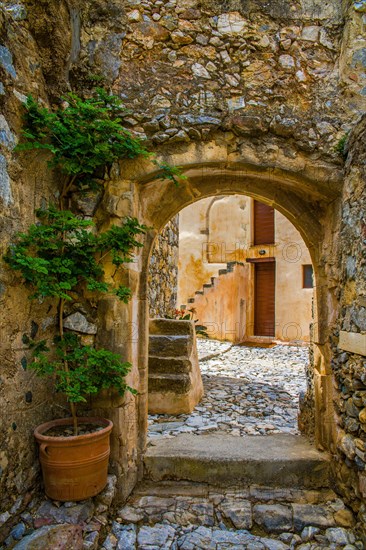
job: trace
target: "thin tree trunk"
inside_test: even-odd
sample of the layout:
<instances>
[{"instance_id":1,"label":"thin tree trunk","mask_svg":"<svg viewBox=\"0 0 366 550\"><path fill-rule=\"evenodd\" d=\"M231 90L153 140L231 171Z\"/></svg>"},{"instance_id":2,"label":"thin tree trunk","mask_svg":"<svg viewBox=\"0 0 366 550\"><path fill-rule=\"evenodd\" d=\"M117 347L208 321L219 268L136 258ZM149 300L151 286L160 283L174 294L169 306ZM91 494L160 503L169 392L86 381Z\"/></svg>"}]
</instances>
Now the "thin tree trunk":
<instances>
[{"instance_id":1,"label":"thin tree trunk","mask_svg":"<svg viewBox=\"0 0 366 550\"><path fill-rule=\"evenodd\" d=\"M59 328L60 338L62 339L64 335L63 324L63 316L65 300L62 298L60 298L59 307ZM73 424L74 434L75 436L78 435L78 427L77 422L76 407L75 403L71 402L69 402L71 412L73 420ZM69 374L69 370L68 363L65 359L63 362L65 372Z\"/></svg>"},{"instance_id":2,"label":"thin tree trunk","mask_svg":"<svg viewBox=\"0 0 366 550\"><path fill-rule=\"evenodd\" d=\"M67 195L76 179L76 175L73 176L68 178L62 188L60 195L59 201L60 209L61 211L65 210L65 206L64 201Z\"/></svg>"}]
</instances>

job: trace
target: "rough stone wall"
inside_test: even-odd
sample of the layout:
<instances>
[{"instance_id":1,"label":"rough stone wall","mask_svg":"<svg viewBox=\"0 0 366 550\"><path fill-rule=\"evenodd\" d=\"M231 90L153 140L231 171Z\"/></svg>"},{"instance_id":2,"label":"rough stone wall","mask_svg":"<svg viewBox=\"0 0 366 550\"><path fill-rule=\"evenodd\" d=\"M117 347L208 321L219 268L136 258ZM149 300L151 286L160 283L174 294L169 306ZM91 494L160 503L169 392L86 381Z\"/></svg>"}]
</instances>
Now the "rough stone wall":
<instances>
[{"instance_id":1,"label":"rough stone wall","mask_svg":"<svg viewBox=\"0 0 366 550\"><path fill-rule=\"evenodd\" d=\"M331 366L335 376L336 385L334 393L337 427L337 436L335 474L343 494L347 495L355 509L360 511L359 519L366 526L366 506L359 504L366 499L366 345L363 354L343 350L339 337L341 331L365 334L366 329L366 167L366 116L352 133L346 166L346 174L342 205L340 243L339 248L338 295L340 303L339 317L333 331L331 340L333 355Z\"/></svg>"},{"instance_id":2,"label":"rough stone wall","mask_svg":"<svg viewBox=\"0 0 366 550\"><path fill-rule=\"evenodd\" d=\"M306 382L306 390L304 393L300 393L299 398L299 406L298 425L301 433L305 435L312 441L314 441L315 435L315 401L314 378L314 346L312 343L309 347L309 361L305 368ZM310 323L310 341L314 343L314 323Z\"/></svg>"},{"instance_id":3,"label":"rough stone wall","mask_svg":"<svg viewBox=\"0 0 366 550\"><path fill-rule=\"evenodd\" d=\"M27 491L39 484L39 471L33 434L34 427L53 417L65 416L65 406L52 392L52 388L43 380L37 379L27 367L29 355L25 342L26 338L46 338L52 335L56 320L56 312L49 301L31 302L28 298L29 293L17 276L10 272L0 259L0 471L0 493L1 497L0 516L0 526L10 510L20 510ZM38 46L31 32L26 10L20 5L13 3L7 9L0 7L0 229L1 236L0 257L5 252L15 233L24 230L35 221L34 210L51 201L56 202L57 181L47 167L45 155L41 154L14 154L13 150L21 130L22 103L29 92L47 104L48 99ZM67 27L67 20L62 20L64 3L59 2L58 25ZM56 58L53 64L54 71L58 67Z\"/></svg>"},{"instance_id":4,"label":"rough stone wall","mask_svg":"<svg viewBox=\"0 0 366 550\"><path fill-rule=\"evenodd\" d=\"M307 0L275 0L268 3L257 0L229 0L224 3L214 0L190 0L162 2L127 0L121 1L83 3L81 10L83 27L80 37L80 54L72 69L81 85L83 75L89 80L98 76L120 93L131 112L126 121L134 130L147 137L155 144L175 145L193 140L207 140L219 128L227 132L227 139L231 140L233 135L250 135L259 140L269 132L275 136L284 137L298 148L318 154L334 154L334 147L366 103L363 83L365 40L362 36L364 21L359 2ZM264 149L263 154L277 154L275 143L270 150Z\"/></svg>"},{"instance_id":5,"label":"rough stone wall","mask_svg":"<svg viewBox=\"0 0 366 550\"><path fill-rule=\"evenodd\" d=\"M179 216L175 216L165 227L157 237L151 257L149 268L149 291L148 298L151 318L169 316L174 316L174 311L177 306L178 266L179 228Z\"/></svg>"}]
</instances>

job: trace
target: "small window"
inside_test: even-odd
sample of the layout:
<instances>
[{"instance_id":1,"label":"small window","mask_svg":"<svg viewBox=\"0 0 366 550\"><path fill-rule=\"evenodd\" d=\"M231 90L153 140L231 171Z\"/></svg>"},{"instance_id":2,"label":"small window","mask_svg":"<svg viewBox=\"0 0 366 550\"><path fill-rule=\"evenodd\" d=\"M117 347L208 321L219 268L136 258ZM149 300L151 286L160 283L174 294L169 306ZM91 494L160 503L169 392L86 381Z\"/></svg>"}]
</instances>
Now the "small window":
<instances>
[{"instance_id":1,"label":"small window","mask_svg":"<svg viewBox=\"0 0 366 550\"><path fill-rule=\"evenodd\" d=\"M254 217L254 221L253 226L254 234L253 245L270 244L274 244L275 240L275 221L274 208L258 201L254 200L254 205L253 209Z\"/></svg>"},{"instance_id":2,"label":"small window","mask_svg":"<svg viewBox=\"0 0 366 550\"><path fill-rule=\"evenodd\" d=\"M303 265L303 288L313 288L314 285L313 280L313 267L310 263L309 265Z\"/></svg>"}]
</instances>

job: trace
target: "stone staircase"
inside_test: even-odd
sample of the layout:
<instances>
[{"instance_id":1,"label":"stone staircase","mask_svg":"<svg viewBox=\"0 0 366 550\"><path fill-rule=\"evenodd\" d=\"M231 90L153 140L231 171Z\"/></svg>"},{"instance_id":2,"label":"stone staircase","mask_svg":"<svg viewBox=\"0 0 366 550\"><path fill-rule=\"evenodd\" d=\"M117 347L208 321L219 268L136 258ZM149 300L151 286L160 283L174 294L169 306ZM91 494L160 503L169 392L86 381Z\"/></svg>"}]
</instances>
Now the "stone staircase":
<instances>
[{"instance_id":1,"label":"stone staircase","mask_svg":"<svg viewBox=\"0 0 366 550\"><path fill-rule=\"evenodd\" d=\"M126 550L197 550L284 550L289 549L310 550L342 549L347 550L364 548L364 543L359 539L352 514L331 488L329 456L319 452L301 437L284 435L243 437L210 435L196 436L184 435L159 441L148 447L145 460L145 477L128 501L117 513L103 547L107 550L114 548Z\"/></svg>"},{"instance_id":2,"label":"stone staircase","mask_svg":"<svg viewBox=\"0 0 366 550\"><path fill-rule=\"evenodd\" d=\"M230 261L232 262L227 262L227 267L223 269L219 269L217 277L211 277L211 282L203 284L202 289L195 292L195 297L187 299L187 303L191 308L194 303L195 304L197 297L204 296L207 291L212 289L217 286L218 282L221 278L229 273L233 272L236 265L242 266L246 265L244 263L235 261ZM187 306L185 305L179 306L183 309Z\"/></svg>"},{"instance_id":3,"label":"stone staircase","mask_svg":"<svg viewBox=\"0 0 366 550\"><path fill-rule=\"evenodd\" d=\"M219 340L226 340L235 343L242 341L246 330L246 325L247 308L250 285L250 265L234 261L227 263L226 269L220 269L217 277L211 277L211 282L203 285L203 289L196 291L194 298L188 299L187 307L194 310L194 317L199 320L201 324L207 327L207 331L210 337ZM187 306L181 306L183 310Z\"/></svg>"},{"instance_id":4,"label":"stone staircase","mask_svg":"<svg viewBox=\"0 0 366 550\"><path fill-rule=\"evenodd\" d=\"M198 360L195 329L192 321L161 319L150 320L149 331L149 342L148 405L150 414L172 414L176 415L191 412L201 399L203 394L203 385Z\"/></svg>"},{"instance_id":5,"label":"stone staircase","mask_svg":"<svg viewBox=\"0 0 366 550\"><path fill-rule=\"evenodd\" d=\"M103 545L104 549L115 548L129 550L179 550L284 550L289 549L310 550L342 549L347 550L365 548L354 527L354 516L330 487L330 461L327 455L319 452L302 437L287 435L237 437L233 436L184 434L173 438L162 439L149 445L145 459L145 476L125 505L117 511L116 518L111 527L112 532Z\"/></svg>"}]
</instances>

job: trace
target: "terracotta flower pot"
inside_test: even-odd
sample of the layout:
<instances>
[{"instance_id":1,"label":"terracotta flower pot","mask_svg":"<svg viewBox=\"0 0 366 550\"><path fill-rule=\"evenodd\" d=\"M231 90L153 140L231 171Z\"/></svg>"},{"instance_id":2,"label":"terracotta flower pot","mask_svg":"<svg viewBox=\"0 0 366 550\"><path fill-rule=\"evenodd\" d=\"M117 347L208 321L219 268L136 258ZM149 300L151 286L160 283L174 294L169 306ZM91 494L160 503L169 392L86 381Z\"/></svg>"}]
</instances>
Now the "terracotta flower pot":
<instances>
[{"instance_id":1,"label":"terracotta flower pot","mask_svg":"<svg viewBox=\"0 0 366 550\"><path fill-rule=\"evenodd\" d=\"M106 486L110 446L109 440L113 424L110 420L102 418L78 418L79 426L83 423L94 424L102 430L83 435L65 437L55 436L48 436L46 432L54 427L63 426L72 426L72 418L67 419L55 420L38 426L34 433L36 439L39 444L41 463L46 495L52 499L63 501L79 501L97 495Z\"/></svg>"}]
</instances>

